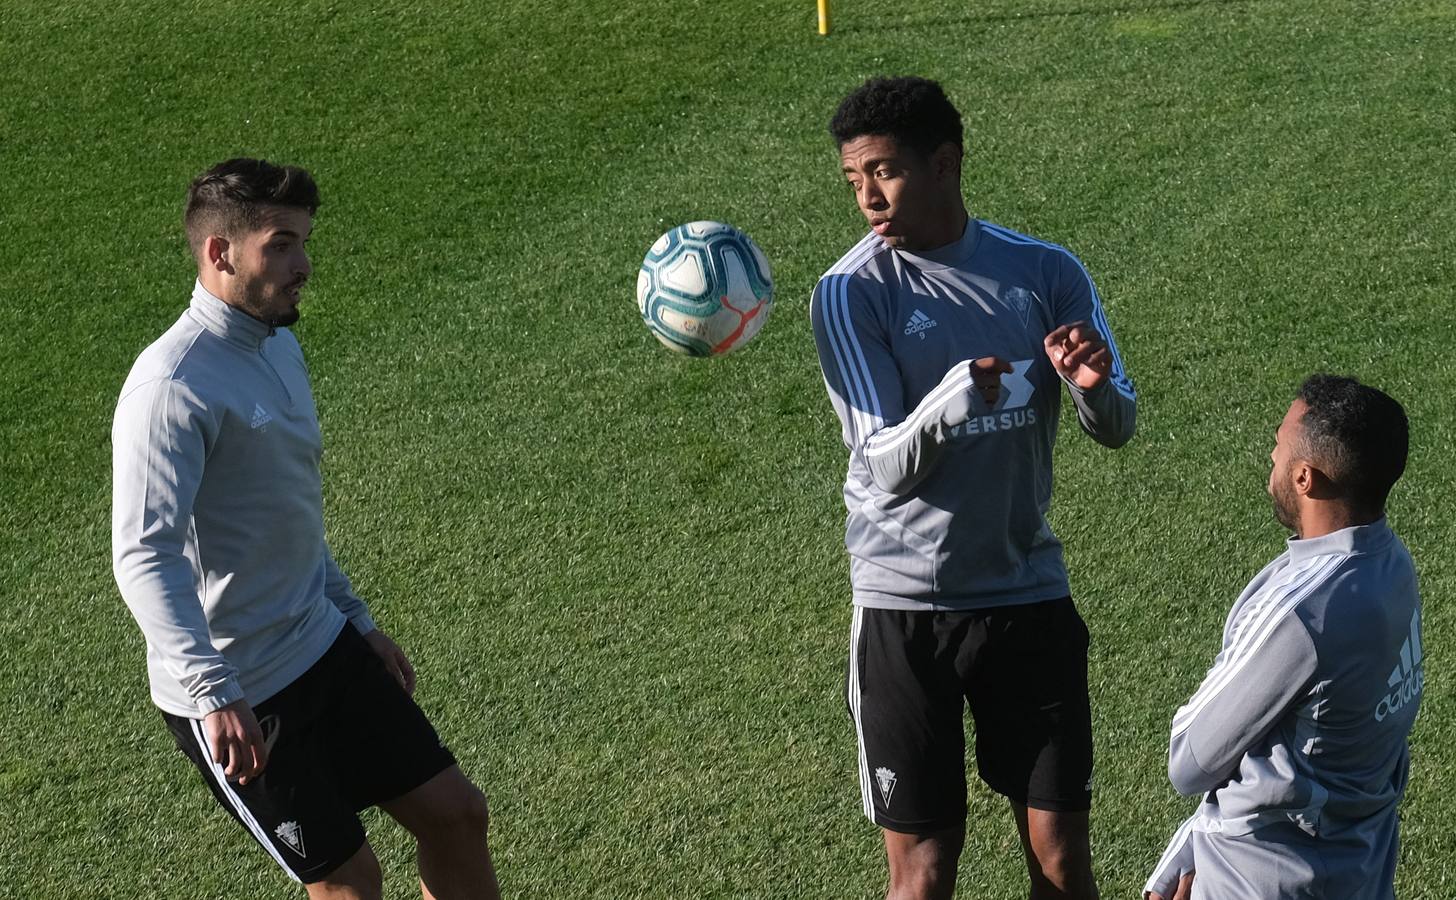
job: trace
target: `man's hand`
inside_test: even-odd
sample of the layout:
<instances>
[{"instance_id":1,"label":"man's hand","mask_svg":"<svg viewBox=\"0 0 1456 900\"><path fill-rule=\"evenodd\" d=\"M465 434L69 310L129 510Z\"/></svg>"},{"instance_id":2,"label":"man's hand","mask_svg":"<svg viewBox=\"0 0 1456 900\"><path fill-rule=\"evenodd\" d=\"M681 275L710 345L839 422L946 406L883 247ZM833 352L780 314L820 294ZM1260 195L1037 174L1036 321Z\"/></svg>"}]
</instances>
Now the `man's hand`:
<instances>
[{"instance_id":1,"label":"man's hand","mask_svg":"<svg viewBox=\"0 0 1456 900\"><path fill-rule=\"evenodd\" d=\"M246 784L262 772L267 763L268 749L261 729L247 700L239 700L206 714L203 723L212 760L223 766L226 778Z\"/></svg>"},{"instance_id":2,"label":"man's hand","mask_svg":"<svg viewBox=\"0 0 1456 900\"><path fill-rule=\"evenodd\" d=\"M1196 872L1191 871L1182 875L1172 897L1166 898L1155 892L1148 892L1146 900L1190 900L1193 881Z\"/></svg>"},{"instance_id":3,"label":"man's hand","mask_svg":"<svg viewBox=\"0 0 1456 900\"><path fill-rule=\"evenodd\" d=\"M974 386L988 407L994 407L998 401L1001 384L1000 376L1015 371L1010 363L998 357L982 357L970 362L970 370Z\"/></svg>"},{"instance_id":4,"label":"man's hand","mask_svg":"<svg viewBox=\"0 0 1456 900\"><path fill-rule=\"evenodd\" d=\"M391 638L376 629L362 636L384 662L386 667L407 693L412 695L415 687L416 677L412 666L404 653Z\"/></svg>"},{"instance_id":5,"label":"man's hand","mask_svg":"<svg viewBox=\"0 0 1456 900\"><path fill-rule=\"evenodd\" d=\"M1045 352L1059 375L1085 390L1095 388L1105 382L1111 370L1112 356L1107 344L1089 323L1082 321L1058 327L1047 335L1044 341Z\"/></svg>"}]
</instances>

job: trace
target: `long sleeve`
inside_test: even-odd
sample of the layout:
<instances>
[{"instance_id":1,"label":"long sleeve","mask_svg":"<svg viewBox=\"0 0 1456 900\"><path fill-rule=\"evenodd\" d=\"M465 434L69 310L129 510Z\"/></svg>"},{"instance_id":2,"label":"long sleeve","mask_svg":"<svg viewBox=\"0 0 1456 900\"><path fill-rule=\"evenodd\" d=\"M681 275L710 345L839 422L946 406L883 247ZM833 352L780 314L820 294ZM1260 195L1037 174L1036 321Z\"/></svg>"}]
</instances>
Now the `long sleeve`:
<instances>
[{"instance_id":1,"label":"long sleeve","mask_svg":"<svg viewBox=\"0 0 1456 900\"><path fill-rule=\"evenodd\" d=\"M327 546L324 547L325 582L324 591L326 596L349 620L360 634L366 634L376 629L365 602L354 592L350 581L337 564Z\"/></svg>"},{"instance_id":2,"label":"long sleeve","mask_svg":"<svg viewBox=\"0 0 1456 900\"><path fill-rule=\"evenodd\" d=\"M203 403L184 383L161 378L139 384L119 401L113 425L113 570L119 589L152 651L204 714L244 697L236 668L214 647L196 586L198 574L184 552L191 526L192 508L216 426Z\"/></svg>"},{"instance_id":3,"label":"long sleeve","mask_svg":"<svg viewBox=\"0 0 1456 900\"><path fill-rule=\"evenodd\" d=\"M1086 270L1074 256L1064 251L1059 256L1062 265L1056 280L1057 292L1054 305L1056 325L1071 324L1080 321L1090 322L1107 345L1112 356L1112 367L1108 380L1098 387L1088 391L1066 382L1081 428L1098 443L1111 448L1121 447L1133 437L1136 425L1136 391L1125 368L1095 286Z\"/></svg>"},{"instance_id":4,"label":"long sleeve","mask_svg":"<svg viewBox=\"0 0 1456 900\"><path fill-rule=\"evenodd\" d=\"M1295 699L1307 693L1317 662L1315 646L1294 608L1303 594L1298 590L1262 597L1263 602L1250 604L1192 698L1175 713L1170 740L1168 769L1170 781L1180 794L1193 795L1219 788L1231 777L1245 754L1287 713Z\"/></svg>"},{"instance_id":5,"label":"long sleeve","mask_svg":"<svg viewBox=\"0 0 1456 900\"><path fill-rule=\"evenodd\" d=\"M1157 893L1166 900L1171 900L1182 876L1195 870L1194 851L1192 839L1193 824L1197 817L1197 813L1183 822L1172 837L1143 888L1144 897L1150 893Z\"/></svg>"},{"instance_id":6,"label":"long sleeve","mask_svg":"<svg viewBox=\"0 0 1456 900\"><path fill-rule=\"evenodd\" d=\"M966 422L976 408L969 360L954 364L939 384L912 409L905 411L900 371L891 350L885 327L876 315L862 281L846 275L830 275L817 284L811 304L811 317L821 368L832 404L841 422L844 442L851 452L864 459L876 487L891 494L906 494L933 470L951 438L950 429Z\"/></svg>"}]
</instances>

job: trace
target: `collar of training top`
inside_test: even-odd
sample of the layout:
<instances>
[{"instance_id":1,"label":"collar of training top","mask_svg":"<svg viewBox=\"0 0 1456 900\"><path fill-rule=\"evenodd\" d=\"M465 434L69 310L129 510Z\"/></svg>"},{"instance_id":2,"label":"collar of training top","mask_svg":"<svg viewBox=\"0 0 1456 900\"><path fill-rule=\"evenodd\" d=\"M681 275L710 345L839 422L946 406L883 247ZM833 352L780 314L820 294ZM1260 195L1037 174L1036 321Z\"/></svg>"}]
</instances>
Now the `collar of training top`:
<instances>
[{"instance_id":1,"label":"collar of training top","mask_svg":"<svg viewBox=\"0 0 1456 900\"><path fill-rule=\"evenodd\" d=\"M1379 552L1389 543L1393 536L1386 519L1383 517L1369 524L1347 527L1316 538L1306 539L1289 538L1287 542L1288 550L1292 560L1301 560L1323 555L1352 555Z\"/></svg>"},{"instance_id":2,"label":"collar of training top","mask_svg":"<svg viewBox=\"0 0 1456 900\"><path fill-rule=\"evenodd\" d=\"M275 332L270 325L230 306L209 291L198 281L195 285L191 303L191 309L205 328L222 339L251 350L259 350L264 340Z\"/></svg>"}]
</instances>

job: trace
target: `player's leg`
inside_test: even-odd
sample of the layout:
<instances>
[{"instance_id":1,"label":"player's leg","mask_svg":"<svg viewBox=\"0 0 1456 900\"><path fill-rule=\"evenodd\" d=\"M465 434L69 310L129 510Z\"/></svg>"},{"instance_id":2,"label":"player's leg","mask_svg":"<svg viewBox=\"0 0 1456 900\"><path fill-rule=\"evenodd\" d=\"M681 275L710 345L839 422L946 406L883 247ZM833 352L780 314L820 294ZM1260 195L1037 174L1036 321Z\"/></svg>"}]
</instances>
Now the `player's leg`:
<instances>
[{"instance_id":1,"label":"player's leg","mask_svg":"<svg viewBox=\"0 0 1456 900\"><path fill-rule=\"evenodd\" d=\"M944 623L946 614L858 608L854 610L846 698L856 730L862 811L883 830L889 871L891 900L937 900L953 894L965 819L965 771L962 691L954 666L955 654L936 625Z\"/></svg>"},{"instance_id":2,"label":"player's leg","mask_svg":"<svg viewBox=\"0 0 1456 900\"><path fill-rule=\"evenodd\" d=\"M342 785L347 785L355 809L378 805L408 829L415 837L423 895L434 900L497 898L499 893L487 846L487 811L485 797L463 774L422 710L391 676L371 647L348 625L341 636L346 658L338 670L329 730Z\"/></svg>"},{"instance_id":3,"label":"player's leg","mask_svg":"<svg viewBox=\"0 0 1456 900\"><path fill-rule=\"evenodd\" d=\"M1097 894L1091 863L1088 823L1091 795L1092 749L1090 705L1087 688L1087 630L1069 598L986 611L986 642L969 671L967 694L976 723L978 768L983 781L1010 801L1026 859L1033 898L1075 898L1092 900Z\"/></svg>"},{"instance_id":4,"label":"player's leg","mask_svg":"<svg viewBox=\"0 0 1456 900\"><path fill-rule=\"evenodd\" d=\"M488 815L486 798L456 765L452 765L419 787L394 800L382 803L381 807L414 835L417 841L417 860L423 895L428 900L452 900L458 898L497 900L499 892L487 844Z\"/></svg>"},{"instance_id":5,"label":"player's leg","mask_svg":"<svg viewBox=\"0 0 1456 900\"><path fill-rule=\"evenodd\" d=\"M330 872L321 881L305 884L309 900L382 900L382 872L372 849L366 841L353 856L337 868Z\"/></svg>"},{"instance_id":6,"label":"player's leg","mask_svg":"<svg viewBox=\"0 0 1456 900\"><path fill-rule=\"evenodd\" d=\"M1094 898L1098 896L1091 866L1088 811L1058 812L1031 808L1012 801L1012 807L1025 857L1031 885L1030 897L1034 900L1050 900L1054 898Z\"/></svg>"},{"instance_id":7,"label":"player's leg","mask_svg":"<svg viewBox=\"0 0 1456 900\"><path fill-rule=\"evenodd\" d=\"M957 864L964 840L964 826L925 834L912 834L883 830L890 875L887 900L948 900L953 896L957 873Z\"/></svg>"},{"instance_id":8,"label":"player's leg","mask_svg":"<svg viewBox=\"0 0 1456 900\"><path fill-rule=\"evenodd\" d=\"M263 773L245 785L227 780L222 765L213 760L202 722L163 714L180 750L193 762L222 808L230 814L288 875L318 896L378 898L383 884L354 808L342 794L333 776L332 751L317 726L321 684L326 683L330 659L329 655L275 696L253 707L271 751Z\"/></svg>"}]
</instances>

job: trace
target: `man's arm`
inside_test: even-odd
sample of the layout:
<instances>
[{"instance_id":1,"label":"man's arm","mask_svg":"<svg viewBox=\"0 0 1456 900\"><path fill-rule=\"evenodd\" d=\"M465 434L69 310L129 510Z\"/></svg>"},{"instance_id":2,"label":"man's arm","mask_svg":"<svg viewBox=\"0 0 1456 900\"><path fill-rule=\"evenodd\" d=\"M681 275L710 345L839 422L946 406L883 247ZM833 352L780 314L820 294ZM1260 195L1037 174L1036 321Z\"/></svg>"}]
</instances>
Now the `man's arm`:
<instances>
[{"instance_id":1,"label":"man's arm","mask_svg":"<svg viewBox=\"0 0 1456 900\"><path fill-rule=\"evenodd\" d=\"M1180 794L1195 795L1220 787L1235 773L1242 759L1290 709L1297 699L1307 694L1317 661L1313 641L1295 609L1306 592L1297 584L1283 590L1240 622L1232 640L1228 641L1192 698L1175 713L1170 741L1168 769L1170 781Z\"/></svg>"},{"instance_id":2,"label":"man's arm","mask_svg":"<svg viewBox=\"0 0 1456 900\"><path fill-rule=\"evenodd\" d=\"M1183 822L1170 841L1143 888L1144 897L1150 900L1186 900L1195 871L1195 862L1192 841L1192 826L1197 817L1196 813Z\"/></svg>"},{"instance_id":3,"label":"man's arm","mask_svg":"<svg viewBox=\"0 0 1456 900\"><path fill-rule=\"evenodd\" d=\"M369 612L367 606L355 592L350 581L337 564L326 543L323 548L325 572L324 594L348 619L361 635L366 635L377 628Z\"/></svg>"},{"instance_id":4,"label":"man's arm","mask_svg":"<svg viewBox=\"0 0 1456 900\"><path fill-rule=\"evenodd\" d=\"M191 522L192 508L215 427L205 406L185 384L161 378L138 386L119 400L113 425L113 498L112 521L113 571L121 594L152 649L160 656L164 669L180 683L201 712L207 714L244 698L237 671L214 646L196 587L193 568L183 552Z\"/></svg>"},{"instance_id":5,"label":"man's arm","mask_svg":"<svg viewBox=\"0 0 1456 900\"><path fill-rule=\"evenodd\" d=\"M169 380L156 380L140 385L119 400L113 425L113 572L123 597L151 648L159 654L164 669L179 682L202 713L212 758L224 767L224 776L246 783L263 770L268 757L263 735L245 698L237 671L212 644L208 625L195 585L193 569L183 553L194 501L215 426L203 403L185 385Z\"/></svg>"},{"instance_id":6,"label":"man's arm","mask_svg":"<svg viewBox=\"0 0 1456 900\"><path fill-rule=\"evenodd\" d=\"M1077 411L1079 424L1086 433L1099 443L1111 448L1121 447L1133 437L1136 423L1136 392L1124 366L1094 283L1078 259L1059 247L1060 267L1054 301L1055 328L1046 338L1046 349L1055 369L1065 382Z\"/></svg>"},{"instance_id":7,"label":"man's arm","mask_svg":"<svg viewBox=\"0 0 1456 900\"><path fill-rule=\"evenodd\" d=\"M938 385L913 410L904 410L902 380L884 328L877 320L862 281L846 275L830 275L816 285L811 303L811 317L821 368L847 447L866 462L876 487L891 494L908 493L934 469L950 439L950 429L966 422L975 411L986 411L986 399L999 384L999 374L1011 371L1009 364L995 358L955 363Z\"/></svg>"},{"instance_id":8,"label":"man's arm","mask_svg":"<svg viewBox=\"0 0 1456 900\"><path fill-rule=\"evenodd\" d=\"M325 595L349 620L350 624L361 634L407 693L413 693L416 681L416 675L406 655L391 638L378 629L362 599L355 593L349 580L337 564L326 544L324 550L325 580Z\"/></svg>"}]
</instances>

